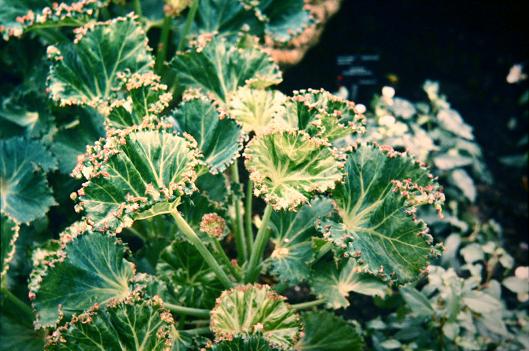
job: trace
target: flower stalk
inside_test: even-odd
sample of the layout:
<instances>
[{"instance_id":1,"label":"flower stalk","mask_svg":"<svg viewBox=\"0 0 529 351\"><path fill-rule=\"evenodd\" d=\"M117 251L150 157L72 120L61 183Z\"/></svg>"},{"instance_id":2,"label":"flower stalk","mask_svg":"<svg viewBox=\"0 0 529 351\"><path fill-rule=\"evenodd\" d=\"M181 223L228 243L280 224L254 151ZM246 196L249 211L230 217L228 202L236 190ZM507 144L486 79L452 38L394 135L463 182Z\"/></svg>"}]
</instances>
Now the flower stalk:
<instances>
[{"instance_id":1,"label":"flower stalk","mask_svg":"<svg viewBox=\"0 0 529 351\"><path fill-rule=\"evenodd\" d=\"M178 227L186 237L189 242L194 246L214 272L222 284L227 288L231 288L233 284L226 273L218 262L201 240L195 232L189 225L179 212L175 210L171 213Z\"/></svg>"}]
</instances>

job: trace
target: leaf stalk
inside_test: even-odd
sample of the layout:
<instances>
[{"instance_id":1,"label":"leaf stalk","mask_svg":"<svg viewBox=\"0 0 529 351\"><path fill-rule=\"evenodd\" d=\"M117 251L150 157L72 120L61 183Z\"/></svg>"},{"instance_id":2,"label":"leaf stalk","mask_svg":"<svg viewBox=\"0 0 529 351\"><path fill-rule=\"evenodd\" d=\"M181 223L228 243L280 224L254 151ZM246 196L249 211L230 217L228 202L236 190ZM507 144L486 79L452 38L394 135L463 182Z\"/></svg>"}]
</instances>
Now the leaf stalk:
<instances>
[{"instance_id":1,"label":"leaf stalk","mask_svg":"<svg viewBox=\"0 0 529 351\"><path fill-rule=\"evenodd\" d=\"M295 304L293 304L290 306L296 310L299 310L306 309L318 306L324 303L325 303L326 300L324 299L319 299L311 301Z\"/></svg>"},{"instance_id":2,"label":"leaf stalk","mask_svg":"<svg viewBox=\"0 0 529 351\"><path fill-rule=\"evenodd\" d=\"M235 210L235 217L234 232L238 258L240 262L244 262L248 261L249 251L248 245L244 231L244 224L242 215L241 211L242 203L239 194L235 192L233 196L232 204ZM231 175L232 182L236 184L240 184L239 174L238 170L238 166L235 161L230 167Z\"/></svg>"},{"instance_id":3,"label":"leaf stalk","mask_svg":"<svg viewBox=\"0 0 529 351\"><path fill-rule=\"evenodd\" d=\"M204 309L194 308L177 305L172 304L168 303L164 303L164 307L173 312L177 314L187 315L200 318L209 318L210 316L210 310Z\"/></svg>"},{"instance_id":4,"label":"leaf stalk","mask_svg":"<svg viewBox=\"0 0 529 351\"><path fill-rule=\"evenodd\" d=\"M259 268L264 251L268 242L269 237L269 233L268 226L273 209L270 205L267 205L264 212L260 227L256 236L255 244L252 248L252 250L245 277L245 282L252 282L256 280L259 273Z\"/></svg>"}]
</instances>

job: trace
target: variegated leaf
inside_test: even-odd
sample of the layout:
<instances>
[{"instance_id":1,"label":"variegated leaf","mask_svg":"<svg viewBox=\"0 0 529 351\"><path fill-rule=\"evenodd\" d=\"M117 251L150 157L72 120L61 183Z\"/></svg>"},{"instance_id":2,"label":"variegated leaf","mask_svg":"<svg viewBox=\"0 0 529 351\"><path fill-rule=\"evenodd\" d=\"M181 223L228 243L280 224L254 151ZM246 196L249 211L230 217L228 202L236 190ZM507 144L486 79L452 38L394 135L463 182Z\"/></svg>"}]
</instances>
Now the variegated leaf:
<instances>
[{"instance_id":1,"label":"variegated leaf","mask_svg":"<svg viewBox=\"0 0 529 351\"><path fill-rule=\"evenodd\" d=\"M332 195L336 205L337 219L324 222L325 237L332 243L339 254L359 258L366 264L369 271L384 277L406 282L416 279L421 271L426 268L429 256L437 252L432 245L432 238L425 223L415 217L416 207L426 204L432 204L440 211L445 196L439 192L439 186L428 170L409 155L397 153L390 148L384 148L368 144L362 144L353 149L348 155L345 168L346 177L344 183L337 186Z\"/></svg>"},{"instance_id":2,"label":"variegated leaf","mask_svg":"<svg viewBox=\"0 0 529 351\"><path fill-rule=\"evenodd\" d=\"M57 254L57 258L48 263L48 268L41 277L41 281L32 293L33 297L33 306L36 312L36 327L43 327L54 326L62 318L70 319L74 314L80 314L94 304L103 304L117 298L125 298L130 294L129 281L134 275L134 265L125 259L126 247L115 237L104 234L88 232L80 233L71 231L62 236L66 240L70 237L63 250Z\"/></svg>"},{"instance_id":3,"label":"variegated leaf","mask_svg":"<svg viewBox=\"0 0 529 351\"><path fill-rule=\"evenodd\" d=\"M58 101L61 106L70 105L86 105L97 108L103 111L107 109L108 100L115 95L115 90L121 87L120 74L131 73L144 73L150 71L153 62L147 42L146 34L133 15L126 17L114 19L110 22L90 23L78 29L75 41L58 47L52 46L48 47L48 57L53 61L48 80L48 89L53 100Z\"/></svg>"},{"instance_id":4,"label":"variegated leaf","mask_svg":"<svg viewBox=\"0 0 529 351\"><path fill-rule=\"evenodd\" d=\"M211 349L213 351L275 351L280 350L271 347L267 341L261 336L255 335L257 336L243 337L237 337L232 340L223 341L214 345Z\"/></svg>"},{"instance_id":5,"label":"variegated leaf","mask_svg":"<svg viewBox=\"0 0 529 351\"><path fill-rule=\"evenodd\" d=\"M171 332L174 328L174 322L170 313L161 307L161 301L154 299L143 299L139 296L133 294L122 300L103 307L95 305L79 315L73 320L60 327L47 338L46 350L53 351L70 350L74 349L82 351L96 350L159 351L168 350L172 344Z\"/></svg>"},{"instance_id":6,"label":"variegated leaf","mask_svg":"<svg viewBox=\"0 0 529 351\"><path fill-rule=\"evenodd\" d=\"M184 100L174 112L170 115L176 120L176 128L179 132L190 134L197 142L203 156L203 161L211 174L215 174L224 171L229 165L233 163L242 148L243 135L241 129L235 121L222 114L216 107L213 101L203 96L194 96Z\"/></svg>"},{"instance_id":7,"label":"variegated leaf","mask_svg":"<svg viewBox=\"0 0 529 351\"><path fill-rule=\"evenodd\" d=\"M242 285L223 292L211 313L210 329L215 333L217 342L224 340L231 340L236 337L248 337L252 335L261 335L273 347L283 350L290 350L300 337L300 324L299 317L289 305L285 302L283 297L279 296L269 286L256 284L254 285Z\"/></svg>"},{"instance_id":8,"label":"variegated leaf","mask_svg":"<svg viewBox=\"0 0 529 351\"><path fill-rule=\"evenodd\" d=\"M95 15L97 9L108 4L108 0L66 0L59 2L55 2L51 0L0 0L0 33L6 41L11 37L20 37L26 31L32 29L80 25L89 21L93 15Z\"/></svg>"},{"instance_id":9,"label":"variegated leaf","mask_svg":"<svg viewBox=\"0 0 529 351\"><path fill-rule=\"evenodd\" d=\"M282 78L278 67L267 54L259 48L241 48L229 42L224 38L214 38L206 44L195 48L189 51L177 54L170 64L179 82L184 88L196 88L202 90L206 93L211 93L226 103L229 94L244 86L262 89L281 82Z\"/></svg>"},{"instance_id":10,"label":"variegated leaf","mask_svg":"<svg viewBox=\"0 0 529 351\"><path fill-rule=\"evenodd\" d=\"M290 209L294 210L301 204L308 202L315 193L321 193L334 188L337 182L342 179L341 163L334 151L328 144L319 139L311 138L306 132L294 130L286 130L260 135L253 138L248 145L245 151L245 164L250 174L250 178L255 184L255 195L260 196L276 210Z\"/></svg>"},{"instance_id":11,"label":"variegated leaf","mask_svg":"<svg viewBox=\"0 0 529 351\"><path fill-rule=\"evenodd\" d=\"M120 98L113 100L109 108L111 112L105 113L107 121L107 128L114 129L123 129L144 123L148 123L154 121L167 108L172 98L171 94L167 92L167 86L160 83L161 77L151 72L137 73L126 75L119 75L122 82L122 87L120 91Z\"/></svg>"},{"instance_id":12,"label":"variegated leaf","mask_svg":"<svg viewBox=\"0 0 529 351\"><path fill-rule=\"evenodd\" d=\"M229 115L238 122L246 133L250 133L261 134L274 128L279 129L289 127L283 118L284 113L284 103L286 98L281 92L274 90L269 90L251 89L246 87L242 87L230 95L228 100L227 107Z\"/></svg>"},{"instance_id":13,"label":"variegated leaf","mask_svg":"<svg viewBox=\"0 0 529 351\"><path fill-rule=\"evenodd\" d=\"M163 213L167 213L175 208L181 195L190 193L194 190L195 170L199 159L194 140L188 140L161 129L147 129L145 130L131 131L110 137L95 144L81 160L73 174L82 176L88 180L78 192L80 202L78 207L85 210L87 218L96 229L114 228L119 232L123 227L130 226L136 216L146 218Z\"/></svg>"},{"instance_id":14,"label":"variegated leaf","mask_svg":"<svg viewBox=\"0 0 529 351\"><path fill-rule=\"evenodd\" d=\"M18 238L19 234L19 225L11 218L3 213L0 213L0 236L1 240L0 257L0 279L2 286L6 285L7 273L9 269L9 266L15 254L16 246L16 242Z\"/></svg>"},{"instance_id":15,"label":"variegated leaf","mask_svg":"<svg viewBox=\"0 0 529 351\"><path fill-rule=\"evenodd\" d=\"M289 98L286 104L282 117L285 123L294 128L306 131L310 135L326 139L332 141L354 134L362 134L365 130L365 123L363 115L356 112L354 103L338 97L322 89L319 90L310 89L306 90L295 91L293 97Z\"/></svg>"},{"instance_id":16,"label":"variegated leaf","mask_svg":"<svg viewBox=\"0 0 529 351\"><path fill-rule=\"evenodd\" d=\"M370 296L376 296L385 297L387 286L382 280L371 274L362 272L362 268L352 259L350 259L336 267L333 262L321 262L315 269L311 275L310 282L312 290L317 296L326 300L326 305L330 308L335 309L349 307L349 302L348 300L349 294L353 292Z\"/></svg>"}]
</instances>

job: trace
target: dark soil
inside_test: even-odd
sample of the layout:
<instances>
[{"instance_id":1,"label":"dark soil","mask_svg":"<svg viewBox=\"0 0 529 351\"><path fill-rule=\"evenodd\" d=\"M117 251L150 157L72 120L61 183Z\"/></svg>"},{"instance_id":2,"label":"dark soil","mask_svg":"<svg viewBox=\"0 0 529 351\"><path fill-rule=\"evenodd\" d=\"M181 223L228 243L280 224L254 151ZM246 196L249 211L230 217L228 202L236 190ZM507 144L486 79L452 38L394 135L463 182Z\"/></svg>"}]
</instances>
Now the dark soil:
<instances>
[{"instance_id":1,"label":"dark soil","mask_svg":"<svg viewBox=\"0 0 529 351\"><path fill-rule=\"evenodd\" d=\"M376 69L377 86L359 88L358 102L369 105L369 98L388 82L391 75L398 95L413 100L425 100L421 87L426 79L438 80L450 103L474 129L478 143L482 146L485 158L495 180L494 186L481 185L478 205L481 218L494 218L503 225L506 245L520 264L527 265L528 201L527 186L522 183L527 181L527 164L522 170L508 167L499 162L499 158L516 151L516 143L527 130L527 118L521 118L518 127L513 131L506 127L510 117L520 117L523 111L517 102L527 85L508 85L505 79L512 64L525 63L525 73L528 69L528 5L521 2L445 1L439 2L419 0L382 2L345 0L339 13L329 21L319 44L308 53L302 62L288 70L282 87L284 91L312 87L335 91L339 83L339 71L336 64L337 55L377 54L381 57Z\"/></svg>"}]
</instances>

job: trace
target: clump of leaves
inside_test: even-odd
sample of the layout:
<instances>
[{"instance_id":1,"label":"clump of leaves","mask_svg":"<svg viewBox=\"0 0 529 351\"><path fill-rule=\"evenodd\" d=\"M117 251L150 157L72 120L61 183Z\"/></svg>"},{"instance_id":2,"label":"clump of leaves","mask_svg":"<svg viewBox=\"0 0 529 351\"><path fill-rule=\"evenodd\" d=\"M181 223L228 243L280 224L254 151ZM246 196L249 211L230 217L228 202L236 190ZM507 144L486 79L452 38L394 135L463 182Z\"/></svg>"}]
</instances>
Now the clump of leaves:
<instances>
[{"instance_id":1,"label":"clump of leaves","mask_svg":"<svg viewBox=\"0 0 529 351\"><path fill-rule=\"evenodd\" d=\"M44 67L46 79L37 80L38 92L4 97L0 114L10 136L0 140L0 177L2 224L2 304L10 312L2 315L2 338L9 337L10 347L57 350L76 348L84 350L101 349L154 350L184 349L243 350L360 350L364 344L358 324L334 315L334 311L348 306L353 293L384 297L393 287L412 282L425 275L429 260L441 253L426 224L417 214L418 208L430 206L441 213L444 197L437 181L425 165L408 153L361 139L366 127L361 107L322 90L300 90L287 97L275 89L281 81L281 70L261 46L264 40L289 41L312 21L301 1L192 1L189 5L170 1L162 18L147 2L134 1L134 14L109 18L127 12L127 4L88 0L49 7L48 2L20 2L16 14L2 12L2 32L8 37L23 35L21 41L7 44L6 53L35 44L42 59L35 67ZM18 66L1 91L24 90L42 71ZM311 291L296 301L288 291L302 283ZM28 286L19 287L9 273L30 277ZM10 291L27 291L31 307ZM159 45L154 52L151 39L159 33ZM12 5L8 0L0 2L3 9ZM32 257L33 269L24 265Z\"/></svg>"}]
</instances>

